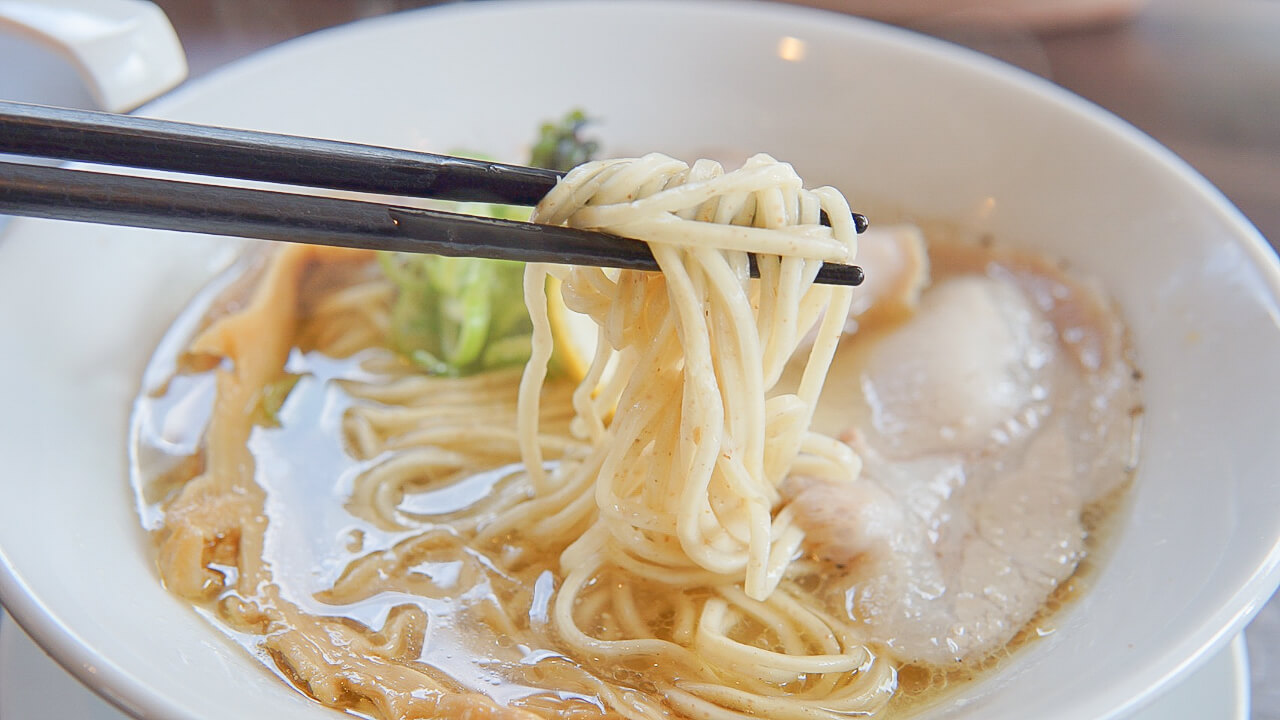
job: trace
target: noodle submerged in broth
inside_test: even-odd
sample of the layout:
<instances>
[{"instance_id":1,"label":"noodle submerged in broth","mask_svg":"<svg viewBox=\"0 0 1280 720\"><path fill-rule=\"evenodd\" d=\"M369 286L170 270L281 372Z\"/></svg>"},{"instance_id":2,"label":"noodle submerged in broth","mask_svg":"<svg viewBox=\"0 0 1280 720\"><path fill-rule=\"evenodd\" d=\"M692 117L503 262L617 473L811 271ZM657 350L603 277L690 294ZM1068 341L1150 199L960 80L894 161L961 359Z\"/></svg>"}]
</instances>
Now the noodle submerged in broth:
<instances>
[{"instance_id":1,"label":"noodle submerged in broth","mask_svg":"<svg viewBox=\"0 0 1280 720\"><path fill-rule=\"evenodd\" d=\"M902 668L942 672L979 665L1008 644L1074 572L1089 551L1085 511L1124 485L1133 439L1133 384L1118 323L1099 299L1045 264L975 248L951 252L934 285L918 232L867 236L870 286L861 295L811 282L822 261L852 262L858 241L844 197L829 188L806 191L790 166L758 155L737 171L654 155L579 166L536 209L537 221L603 229L649 241L663 273L529 265L523 283L533 329L529 364L465 377L427 376L388 347L394 290L367 253L300 246L246 259L188 311L154 360L134 417L134 471L144 523L155 535L162 581L299 689L328 706L379 718L832 718L893 712ZM989 358L942 345L983 391L964 396L895 368L919 356L919 327L940 327L953 300L995 341L995 369L976 377ZM581 380L555 374L547 288L597 324L597 350ZM973 595L984 574L1017 576L986 598ZM759 253L760 280L748 280L747 252ZM914 418L909 395L925 392L914 404L942 410ZM933 603L914 599L922 583L936 591ZM1037 470L1051 456L1060 467Z\"/></svg>"}]
</instances>

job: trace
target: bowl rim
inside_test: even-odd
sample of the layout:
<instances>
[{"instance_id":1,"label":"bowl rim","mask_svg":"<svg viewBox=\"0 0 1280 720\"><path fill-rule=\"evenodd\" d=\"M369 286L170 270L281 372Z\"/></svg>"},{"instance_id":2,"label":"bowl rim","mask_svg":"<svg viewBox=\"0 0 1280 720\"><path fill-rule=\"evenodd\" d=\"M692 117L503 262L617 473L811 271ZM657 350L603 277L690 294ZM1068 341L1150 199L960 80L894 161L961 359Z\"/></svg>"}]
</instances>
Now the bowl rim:
<instances>
[{"instance_id":1,"label":"bowl rim","mask_svg":"<svg viewBox=\"0 0 1280 720\"><path fill-rule=\"evenodd\" d=\"M1039 76L1005 62L942 39L876 21L816 8L757 0L615 0L606 6L592 6L597 11L607 7L609 13L667 12L679 9L786 22L821 22L853 35L874 34L929 58L958 64L1008 85L1123 140L1195 193L1233 232L1226 240L1241 248L1274 298L1280 301L1280 259L1263 236L1234 204L1186 161L1142 131L1106 109ZM153 693L149 684L115 664L111 659L90 649L72 628L62 623L22 580L0 546L0 600L12 619L68 672L120 711L138 718L191 718L187 707ZM232 61L135 110L135 114L164 117L209 84L222 83L294 55L351 36L376 35L384 25L404 22L410 15L416 23L457 15L535 13L581 9L582 0L499 0L485 3L453 3L397 12L327 28L286 41ZM1137 709L1179 678L1196 668L1238 635L1280 585L1280 540L1278 536L1253 574L1222 606L1184 636L1176 651L1151 661L1138 677L1147 681L1145 690L1114 705L1097 720L1112 720ZM18 217L0 235L7 233L30 222Z\"/></svg>"}]
</instances>

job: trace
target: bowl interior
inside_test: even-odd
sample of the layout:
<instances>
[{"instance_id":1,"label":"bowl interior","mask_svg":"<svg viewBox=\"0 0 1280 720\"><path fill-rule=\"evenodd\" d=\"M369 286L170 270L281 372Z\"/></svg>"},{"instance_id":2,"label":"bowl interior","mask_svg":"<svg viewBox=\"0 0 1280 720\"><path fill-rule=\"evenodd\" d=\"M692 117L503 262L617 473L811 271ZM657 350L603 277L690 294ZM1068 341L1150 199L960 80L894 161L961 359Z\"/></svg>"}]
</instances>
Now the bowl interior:
<instances>
[{"instance_id":1,"label":"bowl interior","mask_svg":"<svg viewBox=\"0 0 1280 720\"><path fill-rule=\"evenodd\" d=\"M789 7L749 4L523 2L459 5L379 19L303 39L244 61L144 109L146 115L442 151L473 149L518 160L538 122L579 105L598 118L611 152L734 155L763 150L794 163L806 181L837 185L875 221L941 217L1016 245L1052 253L1102 280L1130 322L1147 408L1140 467L1128 516L1091 591L1057 618L1058 631L1020 652L1005 668L963 689L929 718L1111 717L1120 713L1240 629L1276 585L1280 538L1280 444L1272 440L1279 424L1280 270L1264 242L1220 194L1155 143L1094 107L1039 80L960 49L875 24ZM126 420L143 366L169 321L242 243L223 239L37 221L19 221L0 245L0 336L11 339L0 359L0 449L0 593L15 616L59 660L122 707L144 717L202 718L333 717L299 697L159 586L126 478Z\"/></svg>"}]
</instances>

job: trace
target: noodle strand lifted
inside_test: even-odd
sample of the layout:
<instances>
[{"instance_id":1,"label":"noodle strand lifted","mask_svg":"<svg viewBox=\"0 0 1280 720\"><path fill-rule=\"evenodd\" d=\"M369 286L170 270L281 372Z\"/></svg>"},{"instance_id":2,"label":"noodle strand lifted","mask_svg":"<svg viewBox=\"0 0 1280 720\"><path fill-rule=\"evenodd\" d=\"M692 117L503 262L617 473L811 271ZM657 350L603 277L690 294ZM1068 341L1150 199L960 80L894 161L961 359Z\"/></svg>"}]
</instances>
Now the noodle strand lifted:
<instances>
[{"instance_id":1,"label":"noodle strand lifted","mask_svg":"<svg viewBox=\"0 0 1280 720\"><path fill-rule=\"evenodd\" d=\"M893 687L892 671L874 659L849 628L780 588L804 536L781 501L779 485L797 465L823 476L852 482L861 463L847 446L809 432L808 426L848 313L851 290L813 284L822 261L852 262L857 237L845 198L829 188L807 191L790 166L757 154L738 171L726 173L713 161L687 164L655 153L638 159L590 163L574 170L538 206L534 220L603 230L648 241L662 274L537 265L526 268L525 296L533 321L533 354L522 379L517 422L524 462L542 508L521 523L591 528L574 537L559 558L563 580L552 614L560 637L585 655L618 659L663 657L686 666L696 680L666 689L668 698L692 717L826 717L877 710ZM570 452L547 474L539 445L538 400L551 355L552 336L544 291L549 275L558 279L566 306L595 320L601 342L574 400L579 420L571 426L589 450ZM705 592L691 639L661 640L638 618L631 589L638 580ZM796 392L782 393L774 387L814 324L818 327ZM780 652L760 647L761 639L734 638L735 628L760 627L782 639ZM748 278L748 252L758 253L759 280ZM616 617L617 627L605 627L579 610L590 607L592 616ZM581 623L592 622L608 637L592 635ZM593 587L614 586L612 598ZM498 522L519 534L520 524Z\"/></svg>"},{"instance_id":2,"label":"noodle strand lifted","mask_svg":"<svg viewBox=\"0 0 1280 720\"><path fill-rule=\"evenodd\" d=\"M791 167L760 154L728 175L714 162L700 161L692 166L657 154L638 159L590 163L575 170L537 207L536 221L590 227L646 239L662 269L661 275L622 271L611 278L595 270L531 265L526 272L526 301L534 318L534 352L523 379L518 421L527 470L533 479L543 476L535 401L551 355L551 331L546 314L545 275L556 275L569 308L591 315L609 346L597 354L578 395L593 394L592 408L617 408L607 430L587 440L605 453L598 472L569 457L547 482L553 487L575 483L576 474L593 471L597 507L608 538L598 550L609 555L625 554L661 573L699 569L742 583L749 598L765 600L781 580L779 569L796 552L797 538L776 515L780 486L806 442L810 418L847 315L851 291L812 283L821 261L851 262L857 240L847 203L837 192L804 190ZM770 394L804 335L823 315L797 394ZM750 249L761 253L759 283L747 280L748 257L739 239L744 229L769 231ZM855 478L859 468L848 452L828 452L824 460ZM597 385L609 364L626 382L607 387ZM809 258L795 256L798 235L815 248ZM819 223L823 210L833 221L829 229ZM807 446L820 451L830 446L817 440ZM588 417L591 427L603 427L599 417ZM665 303L637 303L662 295Z\"/></svg>"},{"instance_id":3,"label":"noodle strand lifted","mask_svg":"<svg viewBox=\"0 0 1280 720\"><path fill-rule=\"evenodd\" d=\"M213 318L189 349L195 367L211 367L216 386L208 432L157 525L161 575L172 591L206 607L302 690L326 705L384 718L465 718L495 720L629 718L833 720L879 712L895 693L896 669L869 646L862 627L813 590L821 581L811 562L799 562L804 534L780 487L793 474L851 484L862 462L848 445L808 429L850 307L850 290L812 282L823 261L852 262L857 240L848 205L834 189L805 190L793 168L762 154L727 174L717 163L651 156L587 164L571 172L536 209L538 222L596 228L648 241L662 273L530 265L524 272L524 296L532 321L532 354L522 374L513 368L463 377L424 374L387 346L394 296L366 255L293 246L273 255L249 298L236 298L233 311ZM596 323L597 348L576 389L548 375L554 347L547 292ZM278 522L269 505L304 501L311 496L345 498L344 509L297 510L314 527ZM317 438L328 443L322 463L289 465L284 449ZM321 409L338 423L297 422ZM760 280L749 279L749 253L755 253Z\"/></svg>"}]
</instances>

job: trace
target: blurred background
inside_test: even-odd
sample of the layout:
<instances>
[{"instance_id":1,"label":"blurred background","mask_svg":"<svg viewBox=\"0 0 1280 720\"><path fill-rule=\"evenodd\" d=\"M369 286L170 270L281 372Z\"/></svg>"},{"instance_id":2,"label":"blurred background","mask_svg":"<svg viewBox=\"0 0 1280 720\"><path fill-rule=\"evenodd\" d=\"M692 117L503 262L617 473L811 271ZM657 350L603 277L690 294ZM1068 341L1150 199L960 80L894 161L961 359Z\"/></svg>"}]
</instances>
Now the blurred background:
<instances>
[{"instance_id":1,"label":"blurred background","mask_svg":"<svg viewBox=\"0 0 1280 720\"><path fill-rule=\"evenodd\" d=\"M802 4L879 19L933 35L1001 59L1046 78L1119 115L1177 153L1223 191L1277 248L1280 244L1280 0L794 0ZM248 54L297 36L360 19L438 3L433 0L155 0L170 19L185 50L193 80ZM1280 601L1273 599L1247 631L1250 653L1255 720L1280 720ZM0 98L23 99L24 88L66 84L65 96L83 95L85 108L92 104L72 71L54 58L46 65L5 63L5 52L19 41L0 35Z\"/></svg>"}]
</instances>

